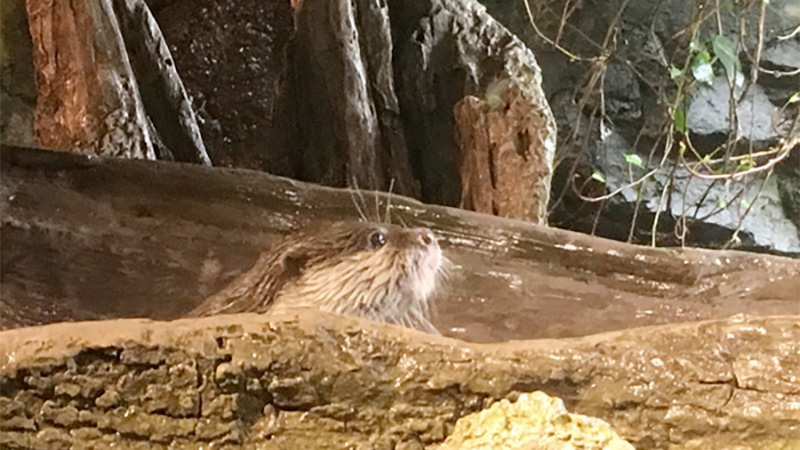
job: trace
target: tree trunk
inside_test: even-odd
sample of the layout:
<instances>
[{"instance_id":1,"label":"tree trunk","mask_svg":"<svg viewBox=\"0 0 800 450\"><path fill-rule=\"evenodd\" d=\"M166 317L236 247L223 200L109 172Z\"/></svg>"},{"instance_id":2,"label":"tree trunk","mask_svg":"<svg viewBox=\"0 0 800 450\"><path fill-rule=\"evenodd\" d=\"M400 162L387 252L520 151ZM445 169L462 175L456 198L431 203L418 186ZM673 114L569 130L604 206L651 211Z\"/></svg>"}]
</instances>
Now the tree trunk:
<instances>
[{"instance_id":1,"label":"tree trunk","mask_svg":"<svg viewBox=\"0 0 800 450\"><path fill-rule=\"evenodd\" d=\"M35 129L43 146L88 154L148 159L175 159L209 164L193 114L158 28L143 0L92 0L81 2L27 0L30 31L33 43L38 95L35 116Z\"/></svg>"}]
</instances>

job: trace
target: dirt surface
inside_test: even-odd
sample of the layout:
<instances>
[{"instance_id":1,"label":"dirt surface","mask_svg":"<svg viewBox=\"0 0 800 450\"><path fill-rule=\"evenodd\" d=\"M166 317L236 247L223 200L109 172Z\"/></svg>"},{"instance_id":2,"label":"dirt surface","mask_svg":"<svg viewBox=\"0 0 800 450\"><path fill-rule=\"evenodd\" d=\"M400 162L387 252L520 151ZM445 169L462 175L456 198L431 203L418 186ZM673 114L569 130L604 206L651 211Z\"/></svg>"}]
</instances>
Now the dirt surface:
<instances>
[{"instance_id":1,"label":"dirt surface","mask_svg":"<svg viewBox=\"0 0 800 450\"><path fill-rule=\"evenodd\" d=\"M206 168L194 165L95 158L3 146L0 168L0 207L2 213L0 321L5 328L59 321L138 316L162 319L179 317L247 268L278 236L313 220L357 217L356 202L373 218L384 211L389 197L366 192L359 194L300 183L252 171ZM570 232L448 208L424 205L398 196L391 197L393 222L430 227L438 236L452 267L436 301L435 323L446 335L481 342L578 336L634 327L728 317L742 313L755 315L800 314L800 261L765 255L685 249L657 249L628 245Z\"/></svg>"},{"instance_id":2,"label":"dirt surface","mask_svg":"<svg viewBox=\"0 0 800 450\"><path fill-rule=\"evenodd\" d=\"M126 448L197 448L211 444L223 448L243 444L258 448L399 448L429 448L446 438L457 418L519 393L541 390L564 399L570 411L602 418L638 448L687 448L704 440L796 444L800 438L799 387L800 316L753 317L636 329L577 339L525 341L500 344L473 344L352 318L301 310L279 316L237 315L170 322L130 320L60 324L0 332L3 349L0 365L0 446L15 448L105 448L116 444Z\"/></svg>"}]
</instances>

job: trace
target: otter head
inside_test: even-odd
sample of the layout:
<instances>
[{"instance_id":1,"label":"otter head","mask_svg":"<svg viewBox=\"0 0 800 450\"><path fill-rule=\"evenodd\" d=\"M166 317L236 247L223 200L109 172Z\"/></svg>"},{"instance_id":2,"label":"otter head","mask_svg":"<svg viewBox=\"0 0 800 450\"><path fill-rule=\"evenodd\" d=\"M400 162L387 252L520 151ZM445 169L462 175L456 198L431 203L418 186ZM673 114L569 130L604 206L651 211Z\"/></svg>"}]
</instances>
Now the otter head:
<instances>
[{"instance_id":1,"label":"otter head","mask_svg":"<svg viewBox=\"0 0 800 450\"><path fill-rule=\"evenodd\" d=\"M429 298L435 288L442 263L441 250L433 233L425 228L403 228L395 225L363 222L341 222L324 224L297 234L282 251L280 260L287 280L275 297L274 308L290 306L312 306L326 311L359 316L374 320L397 324L432 332L436 331L429 321Z\"/></svg>"}]
</instances>

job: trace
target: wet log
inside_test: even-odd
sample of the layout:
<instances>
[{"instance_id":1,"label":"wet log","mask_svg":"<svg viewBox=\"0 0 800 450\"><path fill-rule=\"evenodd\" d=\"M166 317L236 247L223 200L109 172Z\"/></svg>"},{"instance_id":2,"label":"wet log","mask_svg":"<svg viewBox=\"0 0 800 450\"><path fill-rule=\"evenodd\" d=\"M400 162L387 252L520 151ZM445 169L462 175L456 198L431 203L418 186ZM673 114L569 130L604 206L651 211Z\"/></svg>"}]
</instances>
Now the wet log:
<instances>
[{"instance_id":1,"label":"wet log","mask_svg":"<svg viewBox=\"0 0 800 450\"><path fill-rule=\"evenodd\" d=\"M143 0L92 0L83 2L26 0L30 32L33 45L37 87L35 127L39 142L47 147L87 154L149 159L165 159L210 164L189 102L157 25Z\"/></svg>"},{"instance_id":2,"label":"wet log","mask_svg":"<svg viewBox=\"0 0 800 450\"><path fill-rule=\"evenodd\" d=\"M646 248L451 208L427 205L399 196L325 188L256 172L170 163L99 158L2 145L0 152L0 209L3 213L0 246L0 325L8 327L72 320L124 317L174 318L180 316L253 264L258 254L283 234L314 220L356 218L360 209L372 218L382 217L389 202L392 222L432 228L453 265L436 301L435 324L448 335L474 341L489 341L576 336L650 325L729 317L741 313L757 315L797 314L800 285L800 262L792 259L730 251Z\"/></svg>"},{"instance_id":3,"label":"wet log","mask_svg":"<svg viewBox=\"0 0 800 450\"><path fill-rule=\"evenodd\" d=\"M562 397L571 411L602 418L638 448L684 448L723 449L790 448L800 440L800 382L794 374L800 373L800 316L742 318L634 329L575 339L526 341L497 344L472 344L348 317L302 311L273 316L235 315L170 322L123 320L61 324L0 332L0 446L12 448L80 447L85 448L198 448L205 445L222 448L309 449L371 448L433 448L449 434L456 420L504 398L515 398L519 393L540 390Z\"/></svg>"}]
</instances>

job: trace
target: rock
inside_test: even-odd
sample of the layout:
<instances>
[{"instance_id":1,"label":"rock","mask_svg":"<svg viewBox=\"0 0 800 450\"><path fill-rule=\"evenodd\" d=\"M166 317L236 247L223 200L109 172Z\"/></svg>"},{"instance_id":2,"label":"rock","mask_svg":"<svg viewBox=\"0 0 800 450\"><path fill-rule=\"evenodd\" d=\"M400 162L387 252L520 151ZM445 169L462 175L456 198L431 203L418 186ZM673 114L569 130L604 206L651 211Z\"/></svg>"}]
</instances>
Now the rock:
<instances>
[{"instance_id":1,"label":"rock","mask_svg":"<svg viewBox=\"0 0 800 450\"><path fill-rule=\"evenodd\" d=\"M457 421L452 432L438 450L505 449L546 450L565 450L577 448L589 450L634 450L633 446L622 439L603 421L591 417L568 413L562 400L549 396L541 391L528 394L522 394L513 402L505 399L482 411L463 417Z\"/></svg>"},{"instance_id":2,"label":"rock","mask_svg":"<svg viewBox=\"0 0 800 450\"><path fill-rule=\"evenodd\" d=\"M730 88L725 76L716 76L714 80L713 86L701 86L691 98L687 112L686 121L687 129L698 136L706 136L715 135L721 141L727 136L730 128L729 123ZM789 129L785 126L776 130L772 120L777 108L771 102L760 85L752 85L748 90L743 100L737 105L736 112L738 119L738 132L742 138L749 140L755 148L773 143ZM742 93L744 88L736 87L733 92L737 99Z\"/></svg>"},{"instance_id":3,"label":"rock","mask_svg":"<svg viewBox=\"0 0 800 450\"><path fill-rule=\"evenodd\" d=\"M800 36L793 39L776 40L765 47L762 58L764 62L788 71L796 70L800 69Z\"/></svg>"},{"instance_id":4,"label":"rock","mask_svg":"<svg viewBox=\"0 0 800 450\"><path fill-rule=\"evenodd\" d=\"M689 43L686 32L702 3L694 0L584 2L558 1L530 5L536 30L529 19L525 2L483 0L490 12L534 50L543 74L543 87L558 122L560 166L556 168L550 211L550 225L638 243L650 243L653 220L673 160L666 160L665 175L648 187L639 201L633 188L604 202L588 203L572 193L574 178L580 188L587 181L585 197L600 197L632 181L622 155L635 152L645 159L651 154L660 160L664 150L663 141L671 117L667 107L674 99L676 84L670 77L669 66L683 67ZM733 150L767 150L760 145L771 144L784 133L797 112L796 106L780 109L797 89L800 76L796 72L800 59L800 35L790 36L800 22L800 11L795 0L773 0L764 8L763 35L759 34L760 8L730 3L701 25L697 42L706 46L710 37L722 33L743 48L737 56L747 78L760 38L763 49L761 65L764 69L737 108L738 128L742 139ZM774 176L781 187L777 192L771 179L758 205L752 200L762 178L747 179L746 201L755 205L745 220L735 248L797 255L797 216L793 193L797 176L779 167L798 163L787 160L780 163ZM692 179L690 198L683 198L681 188L689 182L678 166L676 184L666 199L672 210L661 215L657 233L658 245L681 245L675 227L683 211L695 209L698 199L703 198L698 208L707 211L717 205L717 195L732 207L704 221L703 216L686 215L694 225L684 244L723 247L739 225L740 200L731 198L746 184L739 180L723 187L714 186L707 197L697 192L709 185L708 181ZM712 88L694 82L688 93L697 88L688 110L688 126L694 145L702 155L710 152L728 137L729 90L724 76L717 77ZM595 169L620 182L601 187L588 181ZM582 63L572 60L544 37L583 59ZM613 51L606 55L597 44L613 42Z\"/></svg>"},{"instance_id":5,"label":"rock","mask_svg":"<svg viewBox=\"0 0 800 450\"><path fill-rule=\"evenodd\" d=\"M12 97L2 93L0 96L0 101L3 105L4 111L0 124L0 134L2 134L3 142L7 142L22 145L36 145L37 141L33 127L34 107L17 97Z\"/></svg>"},{"instance_id":6,"label":"rock","mask_svg":"<svg viewBox=\"0 0 800 450\"><path fill-rule=\"evenodd\" d=\"M293 95L287 81L293 77L288 58L290 40L294 34L293 15L290 2L265 2L257 0L241 0L221 3L214 0L199 0L191 4L170 0L149 1L175 60L175 65L192 100L192 105L200 117L199 124L207 148L214 165L262 170L281 175L292 175L290 155L293 149L289 140L293 125L290 110Z\"/></svg>"},{"instance_id":7,"label":"rock","mask_svg":"<svg viewBox=\"0 0 800 450\"><path fill-rule=\"evenodd\" d=\"M4 3L0 16L0 72L0 103L2 107L0 118L0 137L1 141L24 145L37 145L33 127L34 115L33 111L36 99L36 90L32 57L32 49L24 0L12 0Z\"/></svg>"},{"instance_id":8,"label":"rock","mask_svg":"<svg viewBox=\"0 0 800 450\"><path fill-rule=\"evenodd\" d=\"M607 201L612 214L599 226L605 234L609 228L627 232L635 210L639 207L638 218L643 227L634 234L634 240L649 241L652 223L656 212L661 208L658 238L661 245L682 245L675 232L680 229L678 222L683 215L690 219L684 245L710 247L722 247L737 233L732 248L793 256L800 255L800 231L797 216L792 214L793 201L792 179L796 176L793 171L780 172L765 179L763 174L721 182L696 177L682 167L662 169L655 173L647 183L631 186L631 180L637 180L656 166L658 160L648 167L644 155L645 168L629 166L624 157L625 153L634 153L630 143L625 137L611 130L597 150L593 165L604 174L608 191L616 191L621 189L620 193ZM671 188L664 205L660 205L664 186L669 183ZM794 160L789 159L783 163L790 167ZM617 234L615 238L624 239L624 235Z\"/></svg>"},{"instance_id":9,"label":"rock","mask_svg":"<svg viewBox=\"0 0 800 450\"><path fill-rule=\"evenodd\" d=\"M473 344L355 318L301 310L270 316L246 314L167 322L132 319L58 324L0 332L0 447L52 448L57 445L87 448L110 447L165 449L170 445L309 449L388 448L399 442L406 448L431 448L451 435L457 420L496 402L537 391L562 398L572 412L605 420L619 435L639 448L664 448L702 442L734 442L742 449L772 448L763 443L797 442L800 437L800 382L795 375L800 371L800 316L748 317L634 329L575 339L519 341L496 344ZM575 426L605 427L592 420L562 414L555 399L550 411Z\"/></svg>"},{"instance_id":10,"label":"rock","mask_svg":"<svg viewBox=\"0 0 800 450\"><path fill-rule=\"evenodd\" d=\"M792 210L784 207L783 196L779 184L782 177L771 177L765 180L761 176L751 180L733 180L726 183L714 183L709 180L697 179L683 169L677 169L673 177L675 189L671 192L670 211L673 217L680 217L683 213L690 217L704 217L702 226L696 226L696 232L701 235L693 239L708 240L709 244L723 245L735 230L739 230L734 248L746 248L776 252L792 255L800 255L800 230L787 214ZM655 211L656 200L648 202L648 207ZM741 191L740 196L734 196Z\"/></svg>"},{"instance_id":11,"label":"rock","mask_svg":"<svg viewBox=\"0 0 800 450\"><path fill-rule=\"evenodd\" d=\"M609 62L605 75L604 91L607 98L606 110L609 115L619 121L634 121L642 118L642 99L639 84L634 71L626 65L616 62Z\"/></svg>"}]
</instances>

